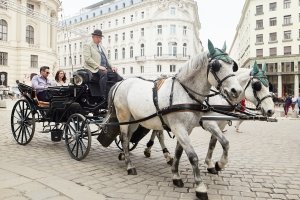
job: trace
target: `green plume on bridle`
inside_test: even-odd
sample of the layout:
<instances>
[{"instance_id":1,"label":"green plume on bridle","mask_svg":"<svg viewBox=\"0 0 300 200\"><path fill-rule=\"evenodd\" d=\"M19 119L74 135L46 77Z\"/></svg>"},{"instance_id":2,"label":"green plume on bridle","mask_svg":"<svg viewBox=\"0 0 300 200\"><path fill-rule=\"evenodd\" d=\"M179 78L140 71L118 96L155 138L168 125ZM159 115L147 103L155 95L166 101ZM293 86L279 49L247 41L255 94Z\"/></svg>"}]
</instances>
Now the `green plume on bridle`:
<instances>
[{"instance_id":1,"label":"green plume on bridle","mask_svg":"<svg viewBox=\"0 0 300 200\"><path fill-rule=\"evenodd\" d=\"M256 61L255 62L252 68L250 76L251 75L253 78L257 78L265 87L269 87L269 83L267 77L265 73L266 73L266 64L263 65L262 70L260 69L259 68Z\"/></svg>"},{"instance_id":2,"label":"green plume on bridle","mask_svg":"<svg viewBox=\"0 0 300 200\"><path fill-rule=\"evenodd\" d=\"M225 54L226 50L226 43L225 41L222 49L215 48L211 41L209 39L208 41L208 47L209 53L208 57L212 59L222 60L223 61L227 63L232 64L234 62L233 59L232 60L226 52Z\"/></svg>"}]
</instances>

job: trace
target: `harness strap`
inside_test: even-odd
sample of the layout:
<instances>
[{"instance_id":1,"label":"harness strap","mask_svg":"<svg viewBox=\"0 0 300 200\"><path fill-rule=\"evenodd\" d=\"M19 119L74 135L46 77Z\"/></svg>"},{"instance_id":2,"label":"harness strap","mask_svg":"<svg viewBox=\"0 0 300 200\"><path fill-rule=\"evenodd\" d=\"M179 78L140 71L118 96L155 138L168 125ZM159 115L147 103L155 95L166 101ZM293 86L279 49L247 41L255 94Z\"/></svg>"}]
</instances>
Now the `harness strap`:
<instances>
[{"instance_id":1,"label":"harness strap","mask_svg":"<svg viewBox=\"0 0 300 200\"><path fill-rule=\"evenodd\" d=\"M174 92L173 94L174 88L175 79L176 79L174 75L172 78L172 83L170 95L169 101L169 105L170 107L173 103L173 96Z\"/></svg>"},{"instance_id":2,"label":"harness strap","mask_svg":"<svg viewBox=\"0 0 300 200\"><path fill-rule=\"evenodd\" d=\"M171 138L169 131L170 132L171 130L164 121L162 117L162 114L159 114L159 109L160 111L158 103L157 84L157 83L158 82L154 81L154 86L152 90L153 92L153 101L156 108L157 114L158 118L159 117L163 127L168 133Z\"/></svg>"}]
</instances>

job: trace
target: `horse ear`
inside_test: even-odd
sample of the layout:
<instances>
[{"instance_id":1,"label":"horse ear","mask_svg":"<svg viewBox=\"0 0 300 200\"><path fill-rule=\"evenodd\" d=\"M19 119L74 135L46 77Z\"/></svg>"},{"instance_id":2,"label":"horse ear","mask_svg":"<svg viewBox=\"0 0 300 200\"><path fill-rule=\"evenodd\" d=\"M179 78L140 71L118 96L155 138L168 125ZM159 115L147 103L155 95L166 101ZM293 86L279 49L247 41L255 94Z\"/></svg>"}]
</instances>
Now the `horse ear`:
<instances>
[{"instance_id":1,"label":"horse ear","mask_svg":"<svg viewBox=\"0 0 300 200\"><path fill-rule=\"evenodd\" d=\"M208 38L208 46L209 54L212 56L215 52L215 48L210 40Z\"/></svg>"},{"instance_id":2,"label":"horse ear","mask_svg":"<svg viewBox=\"0 0 300 200\"><path fill-rule=\"evenodd\" d=\"M222 48L223 53L224 52L226 52L226 47L227 49L226 42L225 40Z\"/></svg>"},{"instance_id":3,"label":"horse ear","mask_svg":"<svg viewBox=\"0 0 300 200\"><path fill-rule=\"evenodd\" d=\"M258 73L259 72L259 68L256 61L255 62L253 66L253 70L252 68L253 75Z\"/></svg>"},{"instance_id":4,"label":"horse ear","mask_svg":"<svg viewBox=\"0 0 300 200\"><path fill-rule=\"evenodd\" d=\"M267 68L266 63L264 63L262 69L263 72L266 72L266 66Z\"/></svg>"}]
</instances>

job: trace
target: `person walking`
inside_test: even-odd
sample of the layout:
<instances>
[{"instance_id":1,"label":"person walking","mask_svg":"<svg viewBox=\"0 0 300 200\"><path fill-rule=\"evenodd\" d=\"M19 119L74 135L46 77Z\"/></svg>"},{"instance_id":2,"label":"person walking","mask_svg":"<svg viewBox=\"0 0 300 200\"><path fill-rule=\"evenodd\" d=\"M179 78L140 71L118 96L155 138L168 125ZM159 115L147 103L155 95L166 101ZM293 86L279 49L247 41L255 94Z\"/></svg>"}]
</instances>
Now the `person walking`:
<instances>
[{"instance_id":1,"label":"person walking","mask_svg":"<svg viewBox=\"0 0 300 200\"><path fill-rule=\"evenodd\" d=\"M296 101L296 103L298 106L298 117L300 117L300 96L299 96Z\"/></svg>"},{"instance_id":2,"label":"person walking","mask_svg":"<svg viewBox=\"0 0 300 200\"><path fill-rule=\"evenodd\" d=\"M287 93L284 101L284 107L285 117L289 116L288 115L289 108L292 104L292 97L289 95Z\"/></svg>"}]
</instances>

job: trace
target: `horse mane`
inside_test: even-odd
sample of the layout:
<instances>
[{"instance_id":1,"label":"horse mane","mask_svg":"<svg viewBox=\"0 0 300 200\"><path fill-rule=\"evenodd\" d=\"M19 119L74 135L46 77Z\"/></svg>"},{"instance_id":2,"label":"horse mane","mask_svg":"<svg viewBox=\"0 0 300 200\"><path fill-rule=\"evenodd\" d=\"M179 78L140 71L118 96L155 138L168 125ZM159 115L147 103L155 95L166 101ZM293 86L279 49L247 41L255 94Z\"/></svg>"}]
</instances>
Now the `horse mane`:
<instances>
[{"instance_id":1,"label":"horse mane","mask_svg":"<svg viewBox=\"0 0 300 200\"><path fill-rule=\"evenodd\" d=\"M179 80L184 81L189 79L194 76L195 76L196 73L195 72L199 70L208 65L208 53L206 52L202 52L194 56L189 60L185 63L183 64L176 76Z\"/></svg>"}]
</instances>

